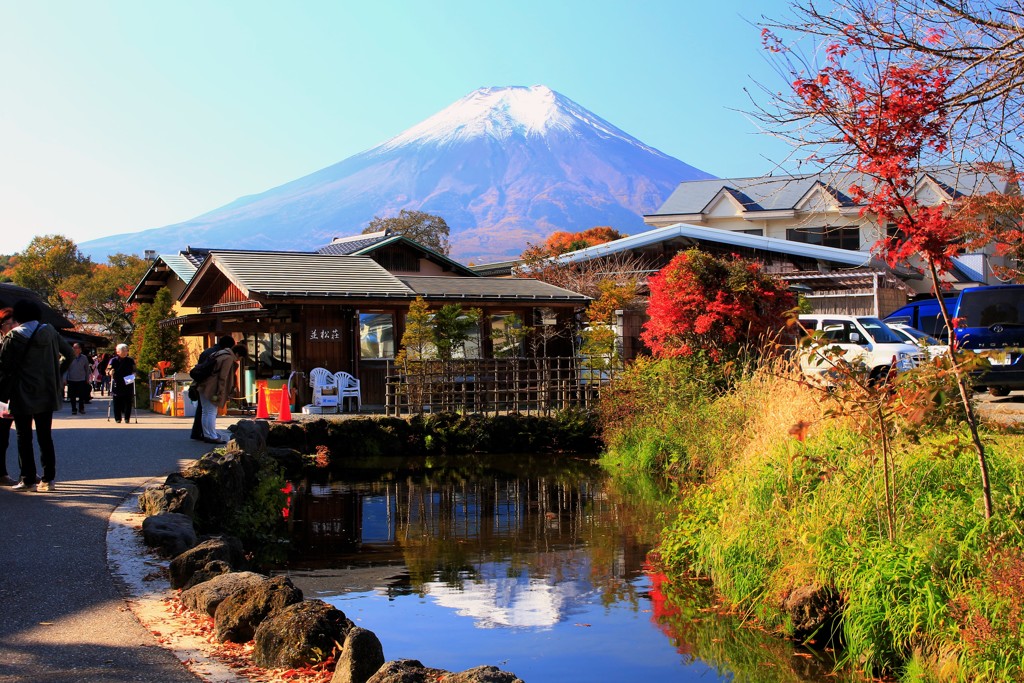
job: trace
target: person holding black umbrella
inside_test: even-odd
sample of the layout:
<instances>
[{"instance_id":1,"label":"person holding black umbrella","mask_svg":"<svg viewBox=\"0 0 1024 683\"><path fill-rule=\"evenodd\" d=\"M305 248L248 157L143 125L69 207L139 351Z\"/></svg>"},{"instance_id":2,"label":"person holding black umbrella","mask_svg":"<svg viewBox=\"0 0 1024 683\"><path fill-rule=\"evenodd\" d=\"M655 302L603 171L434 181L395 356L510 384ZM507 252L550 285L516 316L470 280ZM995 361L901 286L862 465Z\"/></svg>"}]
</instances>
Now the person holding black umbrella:
<instances>
[{"instance_id":1,"label":"person holding black umbrella","mask_svg":"<svg viewBox=\"0 0 1024 683\"><path fill-rule=\"evenodd\" d=\"M13 307L13 318L18 324L2 338L0 349L0 402L7 402L17 431L20 477L13 490L48 492L54 490L56 456L51 430L53 413L61 408L62 400L62 365L69 363L74 351L53 326L39 321L42 309L36 301L24 299L16 302ZM39 445L42 479L38 480L32 439L33 423Z\"/></svg>"},{"instance_id":2,"label":"person holding black umbrella","mask_svg":"<svg viewBox=\"0 0 1024 683\"><path fill-rule=\"evenodd\" d=\"M18 482L10 477L7 466L6 456L10 441L10 431L13 425L13 418L5 408L0 414L0 486L13 486ZM16 324L13 318L13 310L9 308L0 309L0 339L14 328Z\"/></svg>"}]
</instances>

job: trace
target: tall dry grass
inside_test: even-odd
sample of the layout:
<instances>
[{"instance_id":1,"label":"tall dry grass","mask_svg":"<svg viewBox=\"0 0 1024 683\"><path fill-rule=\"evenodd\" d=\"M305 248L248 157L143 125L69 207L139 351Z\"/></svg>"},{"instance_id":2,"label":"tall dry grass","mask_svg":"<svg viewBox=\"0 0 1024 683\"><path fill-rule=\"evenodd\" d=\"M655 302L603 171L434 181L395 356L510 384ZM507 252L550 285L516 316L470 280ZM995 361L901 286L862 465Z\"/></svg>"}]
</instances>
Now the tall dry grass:
<instances>
[{"instance_id":1,"label":"tall dry grass","mask_svg":"<svg viewBox=\"0 0 1024 683\"><path fill-rule=\"evenodd\" d=\"M1024 584L1024 438L1019 433L989 433L996 517L987 522L980 506L976 468L969 436L943 402L889 410L881 427L838 396L804 385L792 364L780 358L724 383L677 375L694 367L653 364L634 377L626 407L645 406L635 420L620 419L610 437L628 447L617 453L620 469L629 468L631 453L658 453L645 467L672 475L677 483L677 517L663 532L658 554L669 574L695 573L710 576L725 603L765 627L786 634L791 627L781 604L794 588L810 584L833 587L845 600L842 636L849 664L870 672L902 675L905 680L964 681L1024 680L1024 603L1015 590ZM922 378L910 377L893 392L895 406L904 391L932 402L936 392L917 392ZM884 474L877 430L886 429L889 465Z\"/></svg>"}]
</instances>

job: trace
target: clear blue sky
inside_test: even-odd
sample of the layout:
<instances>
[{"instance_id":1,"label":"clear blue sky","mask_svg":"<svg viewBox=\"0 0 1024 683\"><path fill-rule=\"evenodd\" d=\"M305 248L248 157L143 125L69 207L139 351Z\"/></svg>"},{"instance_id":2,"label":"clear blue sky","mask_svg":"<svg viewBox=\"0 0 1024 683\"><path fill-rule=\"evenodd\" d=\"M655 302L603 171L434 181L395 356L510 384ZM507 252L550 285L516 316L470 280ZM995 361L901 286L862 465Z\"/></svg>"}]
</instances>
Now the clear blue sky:
<instances>
[{"instance_id":1,"label":"clear blue sky","mask_svg":"<svg viewBox=\"0 0 1024 683\"><path fill-rule=\"evenodd\" d=\"M758 132L738 109L750 109L744 87L757 91L754 81L782 87L763 58L757 24L762 13L777 16L787 12L783 0L631 0L435 0L431 2L319 0L297 2L207 1L0 0L0 254L22 250L35 234L61 233L80 243L92 238L172 224L305 175L383 142L479 87L542 84L551 87L646 143L719 177L765 174L786 155L785 146Z\"/></svg>"}]
</instances>

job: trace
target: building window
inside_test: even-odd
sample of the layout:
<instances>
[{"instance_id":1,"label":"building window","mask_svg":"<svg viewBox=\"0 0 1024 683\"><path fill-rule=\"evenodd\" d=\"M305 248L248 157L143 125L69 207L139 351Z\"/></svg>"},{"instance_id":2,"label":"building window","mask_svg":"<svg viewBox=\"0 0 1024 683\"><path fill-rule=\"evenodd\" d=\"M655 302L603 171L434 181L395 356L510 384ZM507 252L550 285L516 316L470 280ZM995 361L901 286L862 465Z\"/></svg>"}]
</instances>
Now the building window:
<instances>
[{"instance_id":1,"label":"building window","mask_svg":"<svg viewBox=\"0 0 1024 683\"><path fill-rule=\"evenodd\" d=\"M290 334L284 333L260 333L250 337L246 335L246 344L248 348L250 358L255 359L256 376L262 378L287 377L291 371L292 357Z\"/></svg>"},{"instance_id":2,"label":"building window","mask_svg":"<svg viewBox=\"0 0 1024 683\"><path fill-rule=\"evenodd\" d=\"M743 234L758 236L763 236L764 232L763 229L755 228L753 229L745 229L734 231Z\"/></svg>"},{"instance_id":3,"label":"building window","mask_svg":"<svg viewBox=\"0 0 1024 683\"><path fill-rule=\"evenodd\" d=\"M395 355L394 322L394 315L390 312L360 312L359 318L360 326L360 358L365 359L393 359Z\"/></svg>"},{"instance_id":4,"label":"building window","mask_svg":"<svg viewBox=\"0 0 1024 683\"><path fill-rule=\"evenodd\" d=\"M802 228L788 228L786 234L787 240L797 242L856 251L860 251L860 227L804 227Z\"/></svg>"},{"instance_id":5,"label":"building window","mask_svg":"<svg viewBox=\"0 0 1024 683\"><path fill-rule=\"evenodd\" d=\"M490 316L490 322L494 356L498 358L508 357L515 358L524 356L525 324L521 317L513 313L501 313Z\"/></svg>"}]
</instances>

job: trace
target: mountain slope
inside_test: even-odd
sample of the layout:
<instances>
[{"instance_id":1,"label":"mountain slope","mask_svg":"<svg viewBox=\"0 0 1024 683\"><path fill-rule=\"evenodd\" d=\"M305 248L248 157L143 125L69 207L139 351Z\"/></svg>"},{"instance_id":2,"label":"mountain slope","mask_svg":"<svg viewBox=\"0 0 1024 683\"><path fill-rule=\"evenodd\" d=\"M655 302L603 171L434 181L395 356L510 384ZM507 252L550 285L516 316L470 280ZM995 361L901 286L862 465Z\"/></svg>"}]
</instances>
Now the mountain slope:
<instances>
[{"instance_id":1,"label":"mountain slope","mask_svg":"<svg viewBox=\"0 0 1024 683\"><path fill-rule=\"evenodd\" d=\"M122 251L138 253L145 249L168 252L191 246L295 250L314 249L336 236L360 233L373 217L395 215L403 208L441 215L451 227L452 256L463 261L483 262L514 257L530 242L538 242L555 230L579 230L606 224L628 233L644 229L641 214L655 210L680 181L712 176L647 146L563 96L543 86L480 89L383 144L304 177L256 195L247 196L188 221L156 229L93 240L79 246L94 257Z\"/></svg>"}]
</instances>

